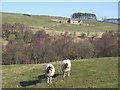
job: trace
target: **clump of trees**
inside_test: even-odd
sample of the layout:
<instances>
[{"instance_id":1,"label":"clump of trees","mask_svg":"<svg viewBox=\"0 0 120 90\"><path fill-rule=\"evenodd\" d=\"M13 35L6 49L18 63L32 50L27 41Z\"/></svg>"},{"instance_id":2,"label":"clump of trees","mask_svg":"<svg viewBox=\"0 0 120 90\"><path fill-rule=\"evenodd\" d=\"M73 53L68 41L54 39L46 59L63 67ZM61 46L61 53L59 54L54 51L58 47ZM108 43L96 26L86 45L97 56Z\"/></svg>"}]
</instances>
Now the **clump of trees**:
<instances>
[{"instance_id":1,"label":"clump of trees","mask_svg":"<svg viewBox=\"0 0 120 90\"><path fill-rule=\"evenodd\" d=\"M15 25L13 29L13 25L9 25L7 24L9 27L10 28L6 27L5 30L6 30L11 33L6 35L6 34L2 37L10 42L5 46L4 46L2 54L3 57L2 64L6 65L7 64L34 64L41 63L59 61L68 58L72 60L75 59L89 58L100 57L105 57L118 56L118 40L116 35L114 34L113 36L113 32L105 32L102 36L102 38L97 38L85 40L81 40L80 42L76 42L74 41L72 36L68 34L51 36L44 31L45 30L37 31L34 35L32 31L27 29L21 24L13 24ZM8 39L9 37L13 37L11 38L13 39ZM4 30L4 28L3 27L3 32L5 33ZM10 35L14 35L14 39L13 36ZM20 26L17 26L18 25ZM18 29L19 28L21 29Z\"/></svg>"},{"instance_id":2,"label":"clump of trees","mask_svg":"<svg viewBox=\"0 0 120 90\"><path fill-rule=\"evenodd\" d=\"M95 47L97 53L97 57L117 57L118 55L118 42L117 38L111 36L110 33L104 33L102 36L102 38L98 38L91 40L91 42Z\"/></svg>"},{"instance_id":3,"label":"clump of trees","mask_svg":"<svg viewBox=\"0 0 120 90\"><path fill-rule=\"evenodd\" d=\"M95 14L90 13L86 13L76 12L78 13L73 13L71 17L74 18L89 19L91 19L96 20L97 18Z\"/></svg>"},{"instance_id":4,"label":"clump of trees","mask_svg":"<svg viewBox=\"0 0 120 90\"><path fill-rule=\"evenodd\" d=\"M17 41L15 42L20 42L29 43L30 42L33 35L33 32L28 28L23 25L25 24L17 23L16 23L12 25L7 23L3 23L5 24L2 24L2 38L3 38L8 41L10 42Z\"/></svg>"}]
</instances>

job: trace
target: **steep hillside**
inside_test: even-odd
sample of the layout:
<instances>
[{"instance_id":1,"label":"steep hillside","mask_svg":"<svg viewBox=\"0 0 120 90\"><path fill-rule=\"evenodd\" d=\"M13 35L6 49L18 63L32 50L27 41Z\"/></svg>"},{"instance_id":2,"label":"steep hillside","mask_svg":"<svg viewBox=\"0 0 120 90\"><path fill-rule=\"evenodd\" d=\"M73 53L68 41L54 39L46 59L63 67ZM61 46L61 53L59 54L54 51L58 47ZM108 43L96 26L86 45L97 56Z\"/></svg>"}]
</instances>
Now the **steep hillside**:
<instances>
[{"instance_id":1,"label":"steep hillside","mask_svg":"<svg viewBox=\"0 0 120 90\"><path fill-rule=\"evenodd\" d=\"M65 23L61 24L54 21L51 19L64 20L68 20L68 18L59 17L49 16L39 15L35 15L27 16L23 14L19 14L7 13L2 13L2 23L9 23L13 24L17 22L25 24L27 26L36 27L40 27L38 28L43 27L43 28L45 27L49 29L50 28L55 29L53 30L70 31L84 31L84 32L88 31L93 32L97 32L95 31L100 32L114 30L118 30L118 25L116 24L108 23L104 22L100 22L93 20L83 20L85 19L81 20L84 22L83 23L92 25L94 26L78 25L71 24Z\"/></svg>"}]
</instances>

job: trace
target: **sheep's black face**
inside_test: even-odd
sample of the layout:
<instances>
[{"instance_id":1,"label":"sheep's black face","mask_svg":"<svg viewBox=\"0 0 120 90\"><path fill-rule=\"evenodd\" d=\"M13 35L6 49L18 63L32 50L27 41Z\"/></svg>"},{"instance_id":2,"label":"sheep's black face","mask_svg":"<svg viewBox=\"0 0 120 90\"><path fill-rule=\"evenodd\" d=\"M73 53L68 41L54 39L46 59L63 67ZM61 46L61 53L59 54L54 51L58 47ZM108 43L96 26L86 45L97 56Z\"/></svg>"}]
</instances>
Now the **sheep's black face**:
<instances>
[{"instance_id":1,"label":"sheep's black face","mask_svg":"<svg viewBox=\"0 0 120 90\"><path fill-rule=\"evenodd\" d=\"M65 68L69 68L68 65L68 63L65 63Z\"/></svg>"},{"instance_id":2,"label":"sheep's black face","mask_svg":"<svg viewBox=\"0 0 120 90\"><path fill-rule=\"evenodd\" d=\"M47 66L47 73L53 72L52 71L53 68L49 66L48 68Z\"/></svg>"}]
</instances>

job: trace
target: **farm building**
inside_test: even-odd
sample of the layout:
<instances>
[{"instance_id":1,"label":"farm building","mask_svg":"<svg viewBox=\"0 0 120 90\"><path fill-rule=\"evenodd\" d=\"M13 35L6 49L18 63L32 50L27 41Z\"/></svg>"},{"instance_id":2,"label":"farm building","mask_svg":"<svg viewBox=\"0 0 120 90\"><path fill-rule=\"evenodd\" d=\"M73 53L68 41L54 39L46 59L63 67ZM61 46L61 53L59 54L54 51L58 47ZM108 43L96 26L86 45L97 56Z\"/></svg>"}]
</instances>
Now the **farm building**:
<instances>
[{"instance_id":1,"label":"farm building","mask_svg":"<svg viewBox=\"0 0 120 90\"><path fill-rule=\"evenodd\" d=\"M83 21L81 20L74 19L70 19L66 22L73 24L83 24Z\"/></svg>"},{"instance_id":2,"label":"farm building","mask_svg":"<svg viewBox=\"0 0 120 90\"><path fill-rule=\"evenodd\" d=\"M114 19L105 19L104 22L116 23L120 24L120 18L116 19L112 18Z\"/></svg>"},{"instance_id":3,"label":"farm building","mask_svg":"<svg viewBox=\"0 0 120 90\"><path fill-rule=\"evenodd\" d=\"M83 24L83 21L82 20L74 19L62 20L52 19L52 21L55 21L59 23L66 23L75 24L79 24L79 25Z\"/></svg>"},{"instance_id":4,"label":"farm building","mask_svg":"<svg viewBox=\"0 0 120 90\"><path fill-rule=\"evenodd\" d=\"M53 21L60 23L67 23L67 20L62 20L54 19L50 19Z\"/></svg>"}]
</instances>

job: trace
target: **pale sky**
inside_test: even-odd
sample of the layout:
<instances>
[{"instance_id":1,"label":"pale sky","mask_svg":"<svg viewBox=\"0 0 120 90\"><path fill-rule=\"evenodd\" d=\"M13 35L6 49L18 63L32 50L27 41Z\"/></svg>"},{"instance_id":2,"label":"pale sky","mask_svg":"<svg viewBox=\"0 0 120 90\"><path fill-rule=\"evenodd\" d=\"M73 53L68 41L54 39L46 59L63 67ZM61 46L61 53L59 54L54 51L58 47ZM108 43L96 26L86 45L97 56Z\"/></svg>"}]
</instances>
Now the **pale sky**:
<instances>
[{"instance_id":1,"label":"pale sky","mask_svg":"<svg viewBox=\"0 0 120 90\"><path fill-rule=\"evenodd\" d=\"M70 17L73 13L80 12L87 13L91 13L96 14L97 18L100 19L105 18L103 17L112 18L117 18L118 16L118 2L2 2L2 12L17 13L24 13L36 15L46 15L53 16Z\"/></svg>"}]
</instances>

